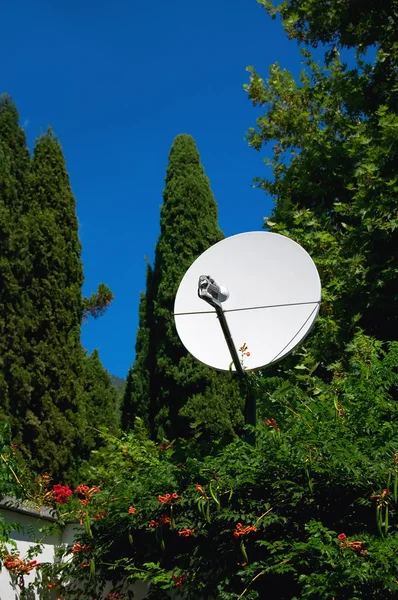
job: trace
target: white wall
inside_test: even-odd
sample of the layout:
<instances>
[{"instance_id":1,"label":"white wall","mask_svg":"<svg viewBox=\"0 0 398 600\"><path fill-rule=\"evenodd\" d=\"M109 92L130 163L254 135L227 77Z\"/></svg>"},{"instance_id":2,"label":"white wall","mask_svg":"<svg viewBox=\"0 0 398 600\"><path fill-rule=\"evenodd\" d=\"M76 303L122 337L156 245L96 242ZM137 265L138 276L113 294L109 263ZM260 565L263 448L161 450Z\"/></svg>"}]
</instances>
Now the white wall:
<instances>
[{"instance_id":1,"label":"white wall","mask_svg":"<svg viewBox=\"0 0 398 600\"><path fill-rule=\"evenodd\" d=\"M67 525L62 534L48 536L43 539L43 534L39 531L42 527L56 521L50 515L48 510L43 510L41 515L37 510L25 510L17 503L19 509L6 508L3 501L0 506L0 516L7 522L16 522L23 526L23 531L13 531L10 536L16 543L21 557L24 558L29 548L35 545L39 538L43 544L42 553L33 558L39 562L54 562L54 549L62 544L72 544L74 539L74 531L80 527L73 525ZM4 566L0 572L0 600L19 600L20 594L19 588L15 583L9 571ZM148 590L148 585L143 582L138 582L129 588L134 592L134 600L145 600ZM35 575L34 569L30 574L25 575L25 585L27 586L30 581L34 581ZM40 600L39 596L35 594L28 600ZM55 589L52 597L56 600L58 596ZM111 590L111 586L105 590L105 595ZM10 543L7 549L12 550Z\"/></svg>"}]
</instances>

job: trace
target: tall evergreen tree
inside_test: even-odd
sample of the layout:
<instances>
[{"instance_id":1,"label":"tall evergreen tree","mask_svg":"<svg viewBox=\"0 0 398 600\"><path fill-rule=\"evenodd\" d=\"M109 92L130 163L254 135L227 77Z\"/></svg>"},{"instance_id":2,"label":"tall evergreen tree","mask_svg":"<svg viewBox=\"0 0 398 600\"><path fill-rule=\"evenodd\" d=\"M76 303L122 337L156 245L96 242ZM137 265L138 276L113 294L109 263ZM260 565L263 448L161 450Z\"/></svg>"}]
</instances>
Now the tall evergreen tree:
<instances>
[{"instance_id":1,"label":"tall evergreen tree","mask_svg":"<svg viewBox=\"0 0 398 600\"><path fill-rule=\"evenodd\" d=\"M14 432L20 425L20 410L27 402L30 392L30 378L25 361L27 321L29 317L29 303L25 293L27 275L29 271L29 262L27 252L28 235L24 216L28 203L29 152L26 147L26 141L24 132L18 123L19 117L16 107L7 95L3 93L0 97L0 416L8 418Z\"/></svg>"},{"instance_id":2,"label":"tall evergreen tree","mask_svg":"<svg viewBox=\"0 0 398 600\"><path fill-rule=\"evenodd\" d=\"M29 403L25 409L21 439L22 445L29 450L34 464L39 468L49 468L55 475L63 472L73 464L73 452L78 436L80 382L83 356L80 340L80 329L82 314L82 301L81 290L83 274L80 256L81 248L78 236L78 225L75 208L75 200L71 190L61 146L50 130L36 142L31 165L30 209L27 215L31 269L27 289L33 309L27 334L30 344L26 359L31 375L31 394Z\"/></svg>"},{"instance_id":3,"label":"tall evergreen tree","mask_svg":"<svg viewBox=\"0 0 398 600\"><path fill-rule=\"evenodd\" d=\"M211 245L222 239L223 235L217 224L217 206L210 188L209 181L204 172L194 140L191 136L183 134L176 137L170 150L160 223L161 231L157 244L153 271L148 272L146 295L141 298L140 311L140 326L137 337L136 360L130 373L124 401L124 410L130 417L147 415L153 435L157 437L187 437L192 435L192 428L210 435L232 434L235 427L242 424L242 402L238 384L231 374L218 373L200 363L186 352L177 335L174 324L173 309L175 296L180 282L187 269L198 256Z\"/></svg>"},{"instance_id":4,"label":"tall evergreen tree","mask_svg":"<svg viewBox=\"0 0 398 600\"><path fill-rule=\"evenodd\" d=\"M29 200L27 192L29 172L29 152L26 145L26 138L24 130L19 125L19 116L17 108L8 94L0 94L0 139L3 147L8 157L10 172L15 188L15 192L9 205L13 212L14 217L18 216L26 210Z\"/></svg>"},{"instance_id":5,"label":"tall evergreen tree","mask_svg":"<svg viewBox=\"0 0 398 600\"><path fill-rule=\"evenodd\" d=\"M10 423L14 441L32 460L37 470L48 469L59 476L78 458L88 453L97 443L93 436L81 436L86 424L96 415L96 424L114 425L116 417L113 394L109 389L109 378L96 355L84 360L80 340L80 322L89 315L97 317L103 314L114 297L106 285L100 284L97 291L88 298L81 298L81 286L83 279L75 204L59 143L50 132L38 141L31 162L23 129L19 125L17 108L6 94L0 97L0 416ZM93 370L99 383L93 388Z\"/></svg>"},{"instance_id":6,"label":"tall evergreen tree","mask_svg":"<svg viewBox=\"0 0 398 600\"><path fill-rule=\"evenodd\" d=\"M150 334L149 323L151 319L147 311L148 307L147 298L145 293L141 293L139 308L139 323L136 340L136 359L134 365L129 369L124 392L122 406L121 425L123 430L127 431L133 426L135 417L139 417L144 422L146 426L149 426L149 362ZM150 286L151 277L152 271L150 265L147 265L147 290Z\"/></svg>"},{"instance_id":7,"label":"tall evergreen tree","mask_svg":"<svg viewBox=\"0 0 398 600\"><path fill-rule=\"evenodd\" d=\"M89 451L97 447L101 444L101 439L99 435L99 428L105 427L115 434L119 421L119 415L118 396L115 388L112 384L111 378L106 369L102 365L98 351L94 350L91 355L86 356L83 363L82 384L82 392L80 398L80 404L83 415L85 428L84 437L81 443L82 448L86 450L88 456Z\"/></svg>"}]
</instances>

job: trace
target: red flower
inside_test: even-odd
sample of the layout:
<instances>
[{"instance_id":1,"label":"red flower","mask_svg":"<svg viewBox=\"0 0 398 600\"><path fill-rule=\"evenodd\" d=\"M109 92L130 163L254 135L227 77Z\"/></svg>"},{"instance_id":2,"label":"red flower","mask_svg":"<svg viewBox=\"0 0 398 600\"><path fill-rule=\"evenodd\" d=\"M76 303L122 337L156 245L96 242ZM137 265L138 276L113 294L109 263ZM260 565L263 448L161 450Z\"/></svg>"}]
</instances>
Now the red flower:
<instances>
[{"instance_id":1,"label":"red flower","mask_svg":"<svg viewBox=\"0 0 398 600\"><path fill-rule=\"evenodd\" d=\"M248 356L250 356L250 352L246 352L246 356L250 357Z\"/></svg>"},{"instance_id":2,"label":"red flower","mask_svg":"<svg viewBox=\"0 0 398 600\"><path fill-rule=\"evenodd\" d=\"M148 525L148 527L153 528L158 526L158 522L154 520L151 520Z\"/></svg>"},{"instance_id":3,"label":"red flower","mask_svg":"<svg viewBox=\"0 0 398 600\"><path fill-rule=\"evenodd\" d=\"M196 491L200 491L202 494L205 493L202 487L203 486L197 485L196 487Z\"/></svg>"},{"instance_id":4,"label":"red flower","mask_svg":"<svg viewBox=\"0 0 398 600\"><path fill-rule=\"evenodd\" d=\"M109 593L106 598L108 599L106 600L115 600L121 597L119 593L117 592L112 592L114 593Z\"/></svg>"},{"instance_id":5,"label":"red flower","mask_svg":"<svg viewBox=\"0 0 398 600\"><path fill-rule=\"evenodd\" d=\"M88 502L88 499L81 499L83 500L79 500L79 503L84 506L87 506Z\"/></svg>"},{"instance_id":6,"label":"red flower","mask_svg":"<svg viewBox=\"0 0 398 600\"><path fill-rule=\"evenodd\" d=\"M74 554L82 552L87 552L91 550L92 550L92 546L88 545L83 545L79 542L75 543L71 550Z\"/></svg>"},{"instance_id":7,"label":"red flower","mask_svg":"<svg viewBox=\"0 0 398 600\"><path fill-rule=\"evenodd\" d=\"M159 495L158 494L158 499L160 503L167 503L171 501L172 499L176 499L178 498L178 494L174 493L171 496L168 492L165 496Z\"/></svg>"},{"instance_id":8,"label":"red flower","mask_svg":"<svg viewBox=\"0 0 398 600\"><path fill-rule=\"evenodd\" d=\"M175 586L178 587L182 587L184 584L186 580L186 576L184 575L174 575L173 574L172 579L175 583Z\"/></svg>"},{"instance_id":9,"label":"red flower","mask_svg":"<svg viewBox=\"0 0 398 600\"><path fill-rule=\"evenodd\" d=\"M93 518L96 520L98 520L104 518L108 515L108 511L106 509L95 514Z\"/></svg>"},{"instance_id":10,"label":"red flower","mask_svg":"<svg viewBox=\"0 0 398 600\"><path fill-rule=\"evenodd\" d=\"M89 491L89 487L85 485L81 484L79 484L75 490L75 494L76 493L84 495Z\"/></svg>"},{"instance_id":11,"label":"red flower","mask_svg":"<svg viewBox=\"0 0 398 600\"><path fill-rule=\"evenodd\" d=\"M255 526L251 526L243 527L242 523L237 523L236 528L234 532L234 537L238 538L240 536L245 535L251 532L256 532L257 528Z\"/></svg>"},{"instance_id":12,"label":"red flower","mask_svg":"<svg viewBox=\"0 0 398 600\"><path fill-rule=\"evenodd\" d=\"M171 521L170 517L164 514L159 518L159 525L167 524L171 523Z\"/></svg>"},{"instance_id":13,"label":"red flower","mask_svg":"<svg viewBox=\"0 0 398 600\"><path fill-rule=\"evenodd\" d=\"M173 448L173 445L169 443L165 442L161 444L160 444L159 448L161 451L165 451Z\"/></svg>"},{"instance_id":14,"label":"red flower","mask_svg":"<svg viewBox=\"0 0 398 600\"><path fill-rule=\"evenodd\" d=\"M361 550L363 542L359 541L353 541L355 542L350 542L349 545L352 549L357 550Z\"/></svg>"},{"instance_id":15,"label":"red flower","mask_svg":"<svg viewBox=\"0 0 398 600\"><path fill-rule=\"evenodd\" d=\"M370 496L370 499L381 499L390 494L391 493L389 489L383 489L381 494L375 495Z\"/></svg>"},{"instance_id":16,"label":"red flower","mask_svg":"<svg viewBox=\"0 0 398 600\"><path fill-rule=\"evenodd\" d=\"M100 490L97 486L93 485L90 489L88 485L79 484L75 490L75 493L79 494L86 497L86 499L90 499L94 493L96 493L100 492Z\"/></svg>"},{"instance_id":17,"label":"red flower","mask_svg":"<svg viewBox=\"0 0 398 600\"><path fill-rule=\"evenodd\" d=\"M275 419L271 418L266 421L266 425L269 426L273 427L275 430L279 430L279 426L276 421Z\"/></svg>"},{"instance_id":18,"label":"red flower","mask_svg":"<svg viewBox=\"0 0 398 600\"><path fill-rule=\"evenodd\" d=\"M134 514L136 512L136 508L135 508L132 506L130 506L128 510L129 515L130 514Z\"/></svg>"},{"instance_id":19,"label":"red flower","mask_svg":"<svg viewBox=\"0 0 398 600\"><path fill-rule=\"evenodd\" d=\"M53 491L55 495L55 501L60 504L65 504L70 496L72 496L73 493L69 486L63 486L59 484L55 484L53 487Z\"/></svg>"},{"instance_id":20,"label":"red flower","mask_svg":"<svg viewBox=\"0 0 398 600\"><path fill-rule=\"evenodd\" d=\"M178 533L179 536L187 537L193 535L194 531L194 529L190 529L186 528L188 529L180 530Z\"/></svg>"},{"instance_id":21,"label":"red flower","mask_svg":"<svg viewBox=\"0 0 398 600\"><path fill-rule=\"evenodd\" d=\"M338 535L337 538L338 539L341 541L341 540L345 540L347 537L345 533L342 533Z\"/></svg>"}]
</instances>

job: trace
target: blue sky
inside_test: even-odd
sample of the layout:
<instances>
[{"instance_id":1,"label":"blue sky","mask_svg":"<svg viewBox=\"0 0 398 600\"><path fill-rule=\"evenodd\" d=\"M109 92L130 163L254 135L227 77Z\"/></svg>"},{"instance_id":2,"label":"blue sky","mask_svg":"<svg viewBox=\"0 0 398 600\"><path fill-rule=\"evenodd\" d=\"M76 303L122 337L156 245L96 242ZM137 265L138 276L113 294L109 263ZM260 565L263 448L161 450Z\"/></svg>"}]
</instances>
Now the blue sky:
<instances>
[{"instance_id":1,"label":"blue sky","mask_svg":"<svg viewBox=\"0 0 398 600\"><path fill-rule=\"evenodd\" d=\"M145 255L152 259L159 230L159 215L168 153L174 137L181 132L194 136L219 207L219 223L226 235L262 229L263 217L270 213L272 203L262 192L251 187L253 177L266 174L261 155L249 148L244 140L246 130L254 125L257 113L242 89L248 79L245 67L252 64L264 77L275 60L296 74L300 67L300 54L296 43L287 39L278 21L272 21L255 0L203 0L197 4L184 0L141 2L136 0L92 1L6 0L2 5L2 63L0 69L0 91L8 92L16 102L31 148L36 137L50 125L61 140L77 204L85 276L84 293L89 295L101 281L109 284L116 298L105 316L84 326L82 341L87 350L98 349L104 366L113 374L124 377L133 361L139 294L145 287Z\"/></svg>"}]
</instances>

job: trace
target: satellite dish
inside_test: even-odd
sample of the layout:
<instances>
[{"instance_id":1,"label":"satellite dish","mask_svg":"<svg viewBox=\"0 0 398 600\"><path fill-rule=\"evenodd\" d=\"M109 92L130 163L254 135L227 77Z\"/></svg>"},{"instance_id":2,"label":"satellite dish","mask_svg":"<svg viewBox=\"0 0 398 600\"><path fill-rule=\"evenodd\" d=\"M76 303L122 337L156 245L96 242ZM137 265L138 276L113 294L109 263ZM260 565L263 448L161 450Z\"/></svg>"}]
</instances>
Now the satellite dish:
<instances>
[{"instance_id":1,"label":"satellite dish","mask_svg":"<svg viewBox=\"0 0 398 600\"><path fill-rule=\"evenodd\" d=\"M299 244L284 236L268 232L259 231L235 235L217 243L203 253L190 267L181 281L175 300L174 313L176 328L181 341L189 352L202 363L222 371L233 370L240 371L257 369L279 361L300 344L309 332L318 315L321 297L321 283L316 267L310 256ZM246 351L240 350L246 344Z\"/></svg>"}]
</instances>

